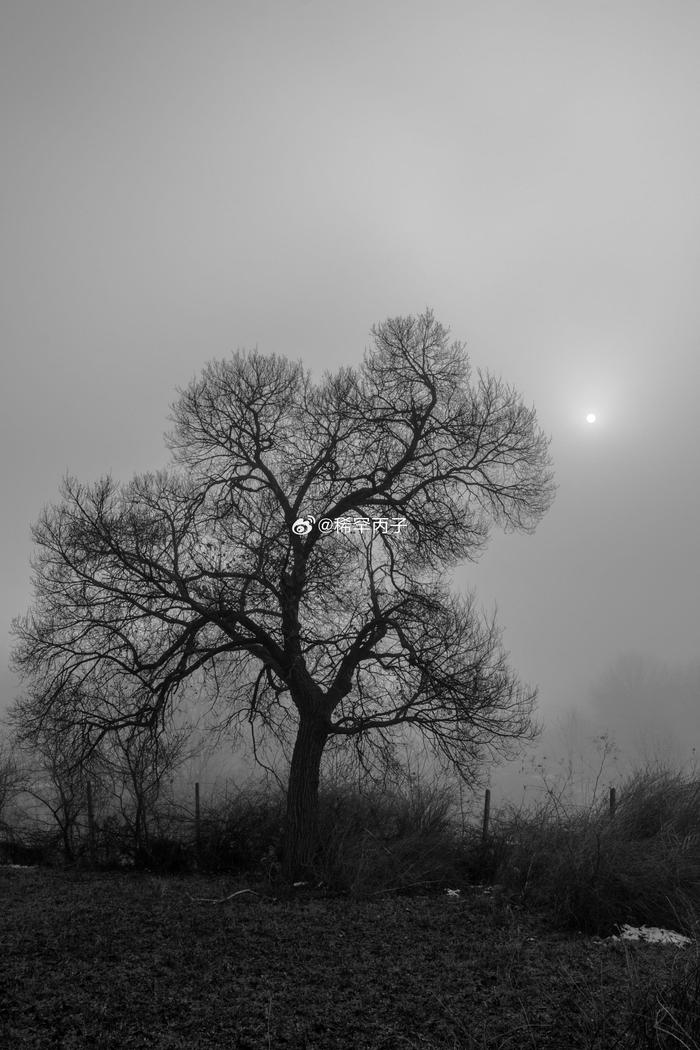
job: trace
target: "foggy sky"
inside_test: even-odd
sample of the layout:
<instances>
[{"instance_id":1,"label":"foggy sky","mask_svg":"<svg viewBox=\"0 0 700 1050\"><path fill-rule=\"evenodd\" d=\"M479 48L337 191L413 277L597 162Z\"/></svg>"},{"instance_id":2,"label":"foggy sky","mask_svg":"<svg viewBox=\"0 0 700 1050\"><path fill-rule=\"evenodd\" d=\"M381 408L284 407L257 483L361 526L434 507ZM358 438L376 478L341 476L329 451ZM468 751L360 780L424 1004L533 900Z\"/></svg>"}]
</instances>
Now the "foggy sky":
<instances>
[{"instance_id":1,"label":"foggy sky","mask_svg":"<svg viewBox=\"0 0 700 1050\"><path fill-rule=\"evenodd\" d=\"M2 339L2 553L1 708L12 700L19 686L6 668L10 620L31 602L29 528L68 470L87 482L110 470L120 479L167 463L162 437L171 400L207 361L243 347L300 358L315 371L360 363L373 322L431 307L480 366L516 385L551 437L559 494L534 536L494 536L480 563L457 572L458 586L475 589L486 610L497 604L506 646L523 679L540 687L541 714L548 720L577 704L598 723L652 718L658 693L688 752L697 741L698 678L688 671L697 654L700 607L697 389L700 353L700 6L690 2L357 2L97 2L4 0L0 13L0 106L3 154L0 283ZM638 688L600 689L624 659L668 667L643 703Z\"/></svg>"}]
</instances>

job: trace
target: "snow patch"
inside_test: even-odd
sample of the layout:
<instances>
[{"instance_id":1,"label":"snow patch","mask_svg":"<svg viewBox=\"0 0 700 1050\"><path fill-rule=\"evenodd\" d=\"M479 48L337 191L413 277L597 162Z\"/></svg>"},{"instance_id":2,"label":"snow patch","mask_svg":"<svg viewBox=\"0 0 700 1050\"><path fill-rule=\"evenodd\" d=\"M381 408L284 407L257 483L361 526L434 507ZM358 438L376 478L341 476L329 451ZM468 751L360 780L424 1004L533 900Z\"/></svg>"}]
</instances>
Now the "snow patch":
<instances>
[{"instance_id":1,"label":"snow patch","mask_svg":"<svg viewBox=\"0 0 700 1050\"><path fill-rule=\"evenodd\" d=\"M609 937L611 941L628 940L642 941L646 943L673 944L680 947L684 947L692 943L692 939L679 933L661 928L643 926L635 928L625 923L620 929L620 935Z\"/></svg>"}]
</instances>

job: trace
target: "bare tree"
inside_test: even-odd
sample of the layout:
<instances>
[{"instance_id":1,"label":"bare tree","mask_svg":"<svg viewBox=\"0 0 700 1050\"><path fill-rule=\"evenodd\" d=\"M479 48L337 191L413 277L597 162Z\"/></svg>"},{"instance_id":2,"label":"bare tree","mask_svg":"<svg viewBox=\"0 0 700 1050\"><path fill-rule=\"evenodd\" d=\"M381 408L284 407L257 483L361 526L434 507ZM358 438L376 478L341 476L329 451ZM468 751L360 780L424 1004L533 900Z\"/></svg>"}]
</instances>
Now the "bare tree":
<instances>
[{"instance_id":1,"label":"bare tree","mask_svg":"<svg viewBox=\"0 0 700 1050\"><path fill-rule=\"evenodd\" d=\"M479 616L473 599L451 593L446 573L482 550L493 522L508 530L533 530L554 494L547 439L537 427L535 412L503 381L478 371L472 379L466 353L428 311L421 316L391 319L373 329L373 346L359 369L344 368L315 385L300 363L248 352L208 365L173 405L172 469L119 486L108 476L92 486L66 479L60 503L45 510L34 530L36 599L30 614L16 621L15 667L43 686L17 708L19 717L37 724L57 710L95 739L121 726L163 724L175 696L188 682L226 700L229 722L271 734L290 750L284 871L291 878L309 869L314 852L320 762L326 746L353 740L366 761L388 754L401 728L411 726L465 777L473 777L484 755L506 753L513 743L533 732L534 691L521 685L508 667L497 627Z\"/></svg>"},{"instance_id":2,"label":"bare tree","mask_svg":"<svg viewBox=\"0 0 700 1050\"><path fill-rule=\"evenodd\" d=\"M86 813L88 782L99 782L98 770L102 764L100 749L94 748L88 752L83 747L80 727L60 722L49 715L35 733L19 732L17 743L28 759L23 790L48 810L52 821L57 827L64 858L69 863L74 862L77 856L82 819Z\"/></svg>"},{"instance_id":3,"label":"bare tree","mask_svg":"<svg viewBox=\"0 0 700 1050\"><path fill-rule=\"evenodd\" d=\"M169 725L165 731L154 731L150 727L131 726L110 734L105 740L105 772L112 785L112 794L118 803L120 815L129 830L136 859L148 859L150 855L150 844L152 827L165 782L185 761L192 757L192 750L188 746L189 732L184 726L176 729Z\"/></svg>"},{"instance_id":4,"label":"bare tree","mask_svg":"<svg viewBox=\"0 0 700 1050\"><path fill-rule=\"evenodd\" d=\"M25 774L11 748L8 744L0 742L0 836L3 844L12 837L13 829L9 821L9 809L14 801L24 791Z\"/></svg>"}]
</instances>

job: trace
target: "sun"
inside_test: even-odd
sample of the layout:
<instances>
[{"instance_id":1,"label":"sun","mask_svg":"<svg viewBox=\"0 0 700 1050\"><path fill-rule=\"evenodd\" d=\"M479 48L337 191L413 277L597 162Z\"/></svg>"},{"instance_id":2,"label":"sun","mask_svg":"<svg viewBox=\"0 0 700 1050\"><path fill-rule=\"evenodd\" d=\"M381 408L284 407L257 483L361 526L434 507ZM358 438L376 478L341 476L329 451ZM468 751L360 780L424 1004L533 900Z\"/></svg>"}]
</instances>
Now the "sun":
<instances>
[{"instance_id":1,"label":"sun","mask_svg":"<svg viewBox=\"0 0 700 1050\"><path fill-rule=\"evenodd\" d=\"M589 424L593 424L596 420L596 416L594 412L589 412L586 416L586 420Z\"/></svg>"}]
</instances>

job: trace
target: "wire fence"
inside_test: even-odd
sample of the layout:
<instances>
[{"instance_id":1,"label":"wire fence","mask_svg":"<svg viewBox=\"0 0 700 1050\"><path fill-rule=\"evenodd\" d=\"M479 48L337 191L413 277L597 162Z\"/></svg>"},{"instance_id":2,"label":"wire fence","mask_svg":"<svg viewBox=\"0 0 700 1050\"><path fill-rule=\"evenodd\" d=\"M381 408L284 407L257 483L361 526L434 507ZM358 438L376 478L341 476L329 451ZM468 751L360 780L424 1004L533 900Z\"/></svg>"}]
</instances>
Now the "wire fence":
<instances>
[{"instance_id":1,"label":"wire fence","mask_svg":"<svg viewBox=\"0 0 700 1050\"><path fill-rule=\"evenodd\" d=\"M219 853L235 851L235 840L258 838L264 851L265 836L277 836L283 819L284 797L279 791L275 797L263 784L255 791L231 777L217 777L204 780L171 777L157 798L115 797L91 780L86 782L80 795L62 796L52 782L40 781L16 795L0 821L0 863L43 863L58 860L92 865L125 867L169 854L173 862L188 860L197 865L213 844ZM454 796L455 825L473 840L478 834L485 845L493 832L492 790L487 787L481 799L471 791L467 806L461 788ZM608 814L614 818L617 805L616 787L608 788ZM588 804L567 802L570 811L590 808Z\"/></svg>"}]
</instances>

